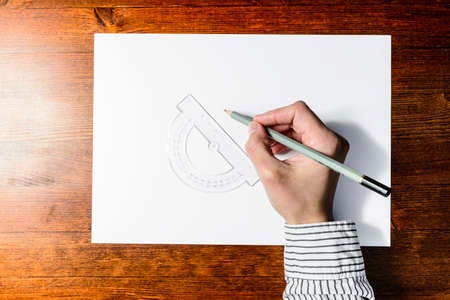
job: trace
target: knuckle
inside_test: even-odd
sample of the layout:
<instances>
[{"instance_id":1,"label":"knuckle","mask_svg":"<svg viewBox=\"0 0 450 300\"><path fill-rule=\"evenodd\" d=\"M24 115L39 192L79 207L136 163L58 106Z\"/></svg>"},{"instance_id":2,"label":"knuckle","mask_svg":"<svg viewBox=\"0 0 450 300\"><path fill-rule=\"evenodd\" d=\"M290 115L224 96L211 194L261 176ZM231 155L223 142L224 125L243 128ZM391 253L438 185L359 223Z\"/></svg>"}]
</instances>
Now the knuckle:
<instances>
[{"instance_id":1,"label":"knuckle","mask_svg":"<svg viewBox=\"0 0 450 300\"><path fill-rule=\"evenodd\" d=\"M281 181L282 177L282 173L280 169L276 168L272 168L264 167L260 170L260 174L261 180L267 183L273 183Z\"/></svg>"},{"instance_id":2,"label":"knuckle","mask_svg":"<svg viewBox=\"0 0 450 300\"><path fill-rule=\"evenodd\" d=\"M341 156L342 155L346 155L348 152L350 148L350 144L349 143L345 138L340 135L336 133L332 132L332 138L330 138L330 149L333 154Z\"/></svg>"},{"instance_id":3,"label":"knuckle","mask_svg":"<svg viewBox=\"0 0 450 300\"><path fill-rule=\"evenodd\" d=\"M297 101L293 104L296 109L301 110L303 110L308 107L307 106L306 102L302 100L299 100Z\"/></svg>"}]
</instances>

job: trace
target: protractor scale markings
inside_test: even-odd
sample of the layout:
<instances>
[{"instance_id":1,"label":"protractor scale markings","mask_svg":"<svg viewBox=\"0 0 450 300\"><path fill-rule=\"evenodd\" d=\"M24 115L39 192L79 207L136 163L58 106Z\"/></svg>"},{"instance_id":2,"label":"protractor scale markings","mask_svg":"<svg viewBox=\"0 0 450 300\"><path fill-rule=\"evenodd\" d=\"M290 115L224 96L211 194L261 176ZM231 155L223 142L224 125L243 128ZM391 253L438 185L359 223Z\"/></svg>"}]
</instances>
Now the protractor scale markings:
<instances>
[{"instance_id":1,"label":"protractor scale markings","mask_svg":"<svg viewBox=\"0 0 450 300\"><path fill-rule=\"evenodd\" d=\"M255 185L259 180L258 176L245 152L232 139L216 121L201 105L192 95L187 95L177 106L179 113L171 124L169 131L168 154L170 164L173 171L183 183L199 191L217 193L230 191L246 183L251 186ZM218 152L229 164L232 168L225 172L219 172L215 174L208 174L198 168L193 164L188 152L187 145L188 139L193 129L197 129L207 141L209 150Z\"/></svg>"}]
</instances>

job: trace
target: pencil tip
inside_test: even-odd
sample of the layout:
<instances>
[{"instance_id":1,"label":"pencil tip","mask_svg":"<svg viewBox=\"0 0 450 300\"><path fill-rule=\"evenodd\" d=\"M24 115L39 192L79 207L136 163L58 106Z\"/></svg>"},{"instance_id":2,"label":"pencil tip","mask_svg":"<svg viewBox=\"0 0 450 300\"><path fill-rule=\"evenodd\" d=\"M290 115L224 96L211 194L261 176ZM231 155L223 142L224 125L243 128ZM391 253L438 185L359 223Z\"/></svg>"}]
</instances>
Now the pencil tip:
<instances>
[{"instance_id":1,"label":"pencil tip","mask_svg":"<svg viewBox=\"0 0 450 300\"><path fill-rule=\"evenodd\" d=\"M224 112L228 114L229 115L231 115L231 111L226 109L224 109Z\"/></svg>"}]
</instances>

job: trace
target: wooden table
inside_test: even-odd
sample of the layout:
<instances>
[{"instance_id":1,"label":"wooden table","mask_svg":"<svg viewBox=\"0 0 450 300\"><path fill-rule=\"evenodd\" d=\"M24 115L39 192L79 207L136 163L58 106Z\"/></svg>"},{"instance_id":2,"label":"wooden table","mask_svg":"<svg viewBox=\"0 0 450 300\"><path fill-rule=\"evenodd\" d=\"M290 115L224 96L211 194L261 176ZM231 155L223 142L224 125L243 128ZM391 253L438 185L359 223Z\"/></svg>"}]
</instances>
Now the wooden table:
<instances>
[{"instance_id":1,"label":"wooden table","mask_svg":"<svg viewBox=\"0 0 450 300\"><path fill-rule=\"evenodd\" d=\"M93 32L189 33L275 33L306 34L392 34L392 248L364 248L368 276L379 299L449 299L449 204L450 192L449 85L449 6L442 1L411 0L375 2L371 0L350 1L226 0L153 0L60 0L0 0L0 298L66 297L71 298L225 299L280 299L284 287L282 247L152 245L90 245L91 199L93 58Z\"/></svg>"}]
</instances>

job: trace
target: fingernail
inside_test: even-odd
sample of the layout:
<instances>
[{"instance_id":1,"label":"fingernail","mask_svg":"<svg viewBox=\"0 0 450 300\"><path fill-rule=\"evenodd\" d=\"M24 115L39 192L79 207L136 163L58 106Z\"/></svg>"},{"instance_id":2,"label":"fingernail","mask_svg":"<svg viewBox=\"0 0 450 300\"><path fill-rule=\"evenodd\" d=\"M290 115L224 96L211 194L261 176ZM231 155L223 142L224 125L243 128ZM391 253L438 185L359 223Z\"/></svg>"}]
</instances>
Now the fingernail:
<instances>
[{"instance_id":1,"label":"fingernail","mask_svg":"<svg viewBox=\"0 0 450 300\"><path fill-rule=\"evenodd\" d=\"M256 131L257 130L257 126L255 122L251 122L248 127L248 130L250 134Z\"/></svg>"}]
</instances>

